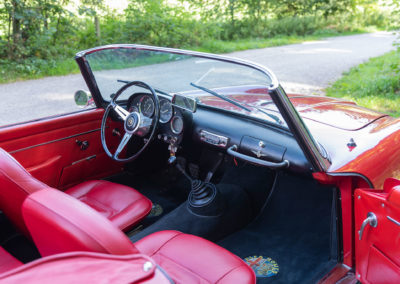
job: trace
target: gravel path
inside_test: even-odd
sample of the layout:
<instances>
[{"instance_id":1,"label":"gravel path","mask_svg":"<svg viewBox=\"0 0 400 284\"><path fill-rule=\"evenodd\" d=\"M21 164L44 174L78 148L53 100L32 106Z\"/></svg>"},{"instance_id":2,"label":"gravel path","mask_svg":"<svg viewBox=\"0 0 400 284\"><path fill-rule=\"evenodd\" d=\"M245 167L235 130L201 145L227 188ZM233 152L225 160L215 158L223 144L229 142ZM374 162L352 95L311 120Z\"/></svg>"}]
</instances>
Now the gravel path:
<instances>
[{"instance_id":1,"label":"gravel path","mask_svg":"<svg viewBox=\"0 0 400 284\"><path fill-rule=\"evenodd\" d=\"M369 58L381 55L393 49L393 43L397 37L393 34L385 31L376 33L328 38L323 40L284 46L236 52L227 55L252 61L268 67L275 73L287 92L309 94L323 94L323 89L340 77L343 72L365 61ZM0 115L0 125L24 121L42 116L52 115L77 110L72 97L77 89L87 89L84 81L79 74L73 75L46 78L6 84L0 84L0 93L2 100Z\"/></svg>"},{"instance_id":2,"label":"gravel path","mask_svg":"<svg viewBox=\"0 0 400 284\"><path fill-rule=\"evenodd\" d=\"M259 64L266 66L275 73L285 90L292 93L311 94L323 94L323 89L336 80L341 76L343 72L369 59L383 54L393 49L393 42L397 39L395 34L388 32L379 32L375 33L349 36L333 37L322 40L284 46L236 52L227 55L253 61Z\"/></svg>"}]
</instances>

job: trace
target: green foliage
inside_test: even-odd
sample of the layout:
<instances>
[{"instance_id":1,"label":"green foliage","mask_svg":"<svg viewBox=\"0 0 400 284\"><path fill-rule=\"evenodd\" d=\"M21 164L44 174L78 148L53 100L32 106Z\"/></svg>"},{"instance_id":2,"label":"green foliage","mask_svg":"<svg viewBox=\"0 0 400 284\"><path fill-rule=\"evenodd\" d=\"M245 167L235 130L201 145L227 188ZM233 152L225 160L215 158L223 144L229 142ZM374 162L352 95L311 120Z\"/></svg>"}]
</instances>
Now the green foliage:
<instances>
[{"instance_id":1,"label":"green foliage","mask_svg":"<svg viewBox=\"0 0 400 284\"><path fill-rule=\"evenodd\" d=\"M328 96L337 97L354 101L359 104L366 107L395 116L400 116L400 52L396 51L392 51L382 56L374 58L365 63L353 68L326 90Z\"/></svg>"},{"instance_id":2,"label":"green foliage","mask_svg":"<svg viewBox=\"0 0 400 284\"><path fill-rule=\"evenodd\" d=\"M379 29L396 28L396 21L392 20L391 10L380 10L378 0L174 0L129 0L129 5L124 12L111 11L102 0L79 0L74 10L67 10L67 4L73 5L74 1L66 0L4 0L0 5L0 71L2 75L1 82L21 78L30 78L78 71L66 62L65 58L72 58L75 52L98 45L116 43L134 43L194 49L210 52L224 52L292 43L314 38L342 33L361 32L368 30L372 26ZM59 66L55 66L55 62L64 68L63 73Z\"/></svg>"}]
</instances>

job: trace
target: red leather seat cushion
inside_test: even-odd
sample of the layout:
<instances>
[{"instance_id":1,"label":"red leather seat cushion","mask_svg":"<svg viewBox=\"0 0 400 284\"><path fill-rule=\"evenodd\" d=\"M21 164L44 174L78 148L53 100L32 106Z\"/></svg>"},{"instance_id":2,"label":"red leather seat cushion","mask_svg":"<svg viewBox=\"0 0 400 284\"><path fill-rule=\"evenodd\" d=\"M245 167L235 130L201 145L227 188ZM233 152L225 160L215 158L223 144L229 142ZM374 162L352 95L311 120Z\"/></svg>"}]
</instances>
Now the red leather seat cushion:
<instances>
[{"instance_id":1,"label":"red leather seat cushion","mask_svg":"<svg viewBox=\"0 0 400 284\"><path fill-rule=\"evenodd\" d=\"M144 196L134 189L123 185L101 180L94 181L88 181L75 186L67 190L66 193L78 199L91 207L110 220L115 225L122 230L128 230L150 213L152 206L152 202Z\"/></svg>"},{"instance_id":2,"label":"red leather seat cushion","mask_svg":"<svg viewBox=\"0 0 400 284\"><path fill-rule=\"evenodd\" d=\"M3 273L7 271L23 265L22 263L11 255L1 247L0 248L0 273Z\"/></svg>"},{"instance_id":3,"label":"red leather seat cushion","mask_svg":"<svg viewBox=\"0 0 400 284\"><path fill-rule=\"evenodd\" d=\"M255 275L253 271L243 260L221 247L211 242L196 236L185 234L175 231L161 231L143 238L134 244L140 252L153 258L159 266L163 268L173 280L180 283L255 283Z\"/></svg>"}]
</instances>

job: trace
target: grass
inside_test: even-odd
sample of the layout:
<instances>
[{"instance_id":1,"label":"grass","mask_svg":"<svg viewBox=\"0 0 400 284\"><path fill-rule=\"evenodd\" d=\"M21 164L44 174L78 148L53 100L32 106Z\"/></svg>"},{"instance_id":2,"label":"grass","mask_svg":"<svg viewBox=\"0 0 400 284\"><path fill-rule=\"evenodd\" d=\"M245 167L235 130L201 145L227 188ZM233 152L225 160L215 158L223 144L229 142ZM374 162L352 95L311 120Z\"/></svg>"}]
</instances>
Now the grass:
<instances>
[{"instance_id":1,"label":"grass","mask_svg":"<svg viewBox=\"0 0 400 284\"><path fill-rule=\"evenodd\" d=\"M79 73L79 69L72 56L67 58L56 58L50 61L36 58L26 60L18 63L7 60L0 60L0 83L7 83L17 81L33 79L37 79L49 76L58 76ZM327 30L317 31L315 34L306 36L277 36L265 39L244 39L232 41L212 40L205 41L199 46L184 46L181 48L199 51L214 53L226 53L236 51L285 45L321 39L327 37L343 35L357 34L372 31L367 29L348 32L339 32L332 30Z\"/></svg>"},{"instance_id":2,"label":"grass","mask_svg":"<svg viewBox=\"0 0 400 284\"><path fill-rule=\"evenodd\" d=\"M351 69L350 71L343 74L341 78L326 89L326 95L332 97L337 97L353 101L362 106L397 117L400 116L400 51L392 51L382 56L370 59L369 61Z\"/></svg>"}]
</instances>

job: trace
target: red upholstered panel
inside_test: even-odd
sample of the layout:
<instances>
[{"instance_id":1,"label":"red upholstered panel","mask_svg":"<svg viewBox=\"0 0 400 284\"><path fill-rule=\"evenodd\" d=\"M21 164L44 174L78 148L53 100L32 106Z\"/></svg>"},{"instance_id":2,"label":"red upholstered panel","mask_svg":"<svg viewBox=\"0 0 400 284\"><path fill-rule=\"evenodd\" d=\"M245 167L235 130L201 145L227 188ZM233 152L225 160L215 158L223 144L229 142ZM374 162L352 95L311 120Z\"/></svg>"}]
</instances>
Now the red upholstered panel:
<instances>
[{"instance_id":1,"label":"red upholstered panel","mask_svg":"<svg viewBox=\"0 0 400 284\"><path fill-rule=\"evenodd\" d=\"M40 259L4 274L0 275L0 283L38 283L43 284L47 283L51 284L88 283L158 283L163 284L169 282L157 268L153 260L146 256L138 254L134 255L117 256L95 253L75 252L77 253L68 253L56 255ZM145 262L152 265L148 270L144 269Z\"/></svg>"},{"instance_id":2,"label":"red upholstered panel","mask_svg":"<svg viewBox=\"0 0 400 284\"><path fill-rule=\"evenodd\" d=\"M0 248L0 274L15 268L23 265L22 263L11 255L1 247Z\"/></svg>"},{"instance_id":3,"label":"red upholstered panel","mask_svg":"<svg viewBox=\"0 0 400 284\"><path fill-rule=\"evenodd\" d=\"M15 225L23 232L28 235L25 225L22 219L21 210L22 203L28 195L41 189L49 187L48 186L32 177L16 160L0 147L0 208Z\"/></svg>"},{"instance_id":4,"label":"red upholstered panel","mask_svg":"<svg viewBox=\"0 0 400 284\"><path fill-rule=\"evenodd\" d=\"M238 257L221 247L204 239L174 231L162 231L150 235L136 242L135 245L140 252L152 257L169 275L177 283L239 283L243 284L248 283L255 283L256 278L253 270Z\"/></svg>"},{"instance_id":5,"label":"red upholstered panel","mask_svg":"<svg viewBox=\"0 0 400 284\"><path fill-rule=\"evenodd\" d=\"M69 189L65 192L85 203L97 211L104 216L111 220L113 224L123 230L127 230L135 225L151 212L152 202L147 198L132 188L126 186L105 181L98 180L85 182Z\"/></svg>"},{"instance_id":6,"label":"red upholstered panel","mask_svg":"<svg viewBox=\"0 0 400 284\"><path fill-rule=\"evenodd\" d=\"M45 256L59 253L75 251L83 251L107 253L119 255L137 253L138 251L125 235L107 219L102 216L88 206L72 197L64 193L54 189L48 188L34 193L28 196L22 206L22 214L27 227L41 255Z\"/></svg>"}]
</instances>

